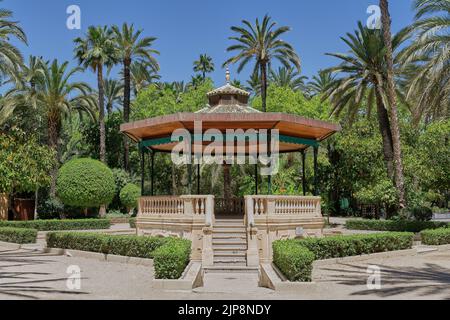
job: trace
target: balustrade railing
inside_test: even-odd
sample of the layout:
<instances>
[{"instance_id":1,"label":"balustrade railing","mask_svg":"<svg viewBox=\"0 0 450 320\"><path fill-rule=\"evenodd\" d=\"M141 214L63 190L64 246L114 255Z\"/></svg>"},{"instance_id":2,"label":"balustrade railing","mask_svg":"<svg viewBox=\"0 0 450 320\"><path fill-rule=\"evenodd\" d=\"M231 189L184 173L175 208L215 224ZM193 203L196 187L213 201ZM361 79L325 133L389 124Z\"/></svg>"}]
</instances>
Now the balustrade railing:
<instances>
[{"instance_id":1,"label":"balustrade railing","mask_svg":"<svg viewBox=\"0 0 450 320\"><path fill-rule=\"evenodd\" d=\"M280 196L273 195L269 196L246 196L246 206L251 207L251 211L247 210L245 212L251 212L256 218L267 215L283 216L284 215L311 216L320 216L321 214L320 197L287 196Z\"/></svg>"},{"instance_id":2,"label":"balustrade railing","mask_svg":"<svg viewBox=\"0 0 450 320\"><path fill-rule=\"evenodd\" d=\"M244 211L244 198L238 197L234 197L232 198L215 198L215 210L214 210L216 215L242 215Z\"/></svg>"}]
</instances>

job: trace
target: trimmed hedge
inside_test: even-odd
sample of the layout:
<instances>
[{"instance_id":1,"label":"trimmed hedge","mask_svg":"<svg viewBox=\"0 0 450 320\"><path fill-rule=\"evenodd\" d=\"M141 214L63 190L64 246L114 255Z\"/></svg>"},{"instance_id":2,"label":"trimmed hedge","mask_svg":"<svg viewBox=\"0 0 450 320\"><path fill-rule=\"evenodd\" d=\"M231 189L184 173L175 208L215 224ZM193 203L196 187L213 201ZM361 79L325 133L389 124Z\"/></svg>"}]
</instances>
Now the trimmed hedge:
<instances>
[{"instance_id":1,"label":"trimmed hedge","mask_svg":"<svg viewBox=\"0 0 450 320\"><path fill-rule=\"evenodd\" d=\"M0 221L0 227L26 228L33 229L40 231L72 230L88 230L105 229L109 229L112 223L107 219L74 219L72 220L44 220L22 221Z\"/></svg>"},{"instance_id":2,"label":"trimmed hedge","mask_svg":"<svg viewBox=\"0 0 450 320\"><path fill-rule=\"evenodd\" d=\"M185 268L188 265L190 256L191 248L191 241L184 239L178 239L170 238L165 244L154 251L154 260L155 278L160 279L177 279L181 277Z\"/></svg>"},{"instance_id":3,"label":"trimmed hedge","mask_svg":"<svg viewBox=\"0 0 450 320\"><path fill-rule=\"evenodd\" d=\"M285 240L283 241L275 241L273 244L273 261L279 269L290 281L309 282L312 280L312 274L313 264L315 257L313 253L306 248L298 245L295 241Z\"/></svg>"},{"instance_id":4,"label":"trimmed hedge","mask_svg":"<svg viewBox=\"0 0 450 320\"><path fill-rule=\"evenodd\" d=\"M121 236L115 236L103 234L93 233L63 232L51 232L47 234L47 246L51 248L56 248L86 251L125 256L154 259L155 278L160 279L178 279L182 274L189 262L191 250L191 242L188 240L171 238L132 236L125 235Z\"/></svg>"},{"instance_id":5,"label":"trimmed hedge","mask_svg":"<svg viewBox=\"0 0 450 320\"><path fill-rule=\"evenodd\" d=\"M378 234L338 236L322 238L316 238L281 240L273 242L273 260L276 265L290 281L311 281L312 264L315 259L319 260L382 252L408 249L412 248L414 235L413 233L387 232Z\"/></svg>"},{"instance_id":6,"label":"trimmed hedge","mask_svg":"<svg viewBox=\"0 0 450 320\"><path fill-rule=\"evenodd\" d=\"M423 244L430 245L441 245L450 244L450 228L442 228L438 229L430 230L425 230L421 232L421 239Z\"/></svg>"},{"instance_id":7,"label":"trimmed hedge","mask_svg":"<svg viewBox=\"0 0 450 320\"><path fill-rule=\"evenodd\" d=\"M390 231L403 232L413 232L417 233L423 230L430 229L435 229L444 227L448 227L448 224L444 222L424 221L406 220L370 220L356 219L346 220L345 227L348 229L359 230Z\"/></svg>"},{"instance_id":8,"label":"trimmed hedge","mask_svg":"<svg viewBox=\"0 0 450 320\"><path fill-rule=\"evenodd\" d=\"M37 234L37 230L33 229L15 228L7 227L4 227L0 228L0 241L15 243L22 244L32 243L36 243Z\"/></svg>"},{"instance_id":9,"label":"trimmed hedge","mask_svg":"<svg viewBox=\"0 0 450 320\"><path fill-rule=\"evenodd\" d=\"M367 254L408 249L412 248L414 235L413 233L393 232L385 232L387 233L350 235L319 238L309 238L300 240L296 240L299 244L305 247L315 254L315 258L319 260Z\"/></svg>"},{"instance_id":10,"label":"trimmed hedge","mask_svg":"<svg viewBox=\"0 0 450 320\"><path fill-rule=\"evenodd\" d=\"M130 228L136 228L136 218L130 218L129 221Z\"/></svg>"}]
</instances>

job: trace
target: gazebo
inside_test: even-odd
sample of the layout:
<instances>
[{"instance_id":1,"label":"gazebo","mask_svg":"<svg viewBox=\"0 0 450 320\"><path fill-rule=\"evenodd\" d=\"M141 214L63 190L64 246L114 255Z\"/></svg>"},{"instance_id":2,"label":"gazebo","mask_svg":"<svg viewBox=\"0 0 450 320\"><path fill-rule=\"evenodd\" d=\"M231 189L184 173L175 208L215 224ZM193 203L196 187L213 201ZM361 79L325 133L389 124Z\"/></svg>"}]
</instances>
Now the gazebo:
<instances>
[{"instance_id":1,"label":"gazebo","mask_svg":"<svg viewBox=\"0 0 450 320\"><path fill-rule=\"evenodd\" d=\"M227 84L208 93L208 106L194 113L180 113L156 117L121 125L121 131L138 144L141 155L141 184L144 191L145 157L149 156L151 182L150 194L140 197L136 226L139 234L183 237L192 240L192 252L191 259L201 261L204 268L217 266L224 267L258 267L260 262L272 261L272 242L277 239L321 235L324 223L321 211L317 174L317 159L320 143L341 129L339 125L285 113L263 113L249 106L249 93L230 84L227 70ZM223 199L217 199L212 195L200 195L200 165L212 159L226 168L239 158L248 160L252 159L255 167L255 193L239 199L226 194ZM185 159L189 180L189 194L178 196L171 195L163 196L154 194L154 160L157 153L172 153L172 159ZM302 167L303 195L293 196L271 195L271 177L276 171L273 166L279 154L298 152L302 157ZM306 151L309 147L313 149L314 161L314 196L306 196L306 175L305 171ZM268 195L259 195L258 177L265 169L268 185ZM197 189L193 191L192 173L194 164L197 166Z\"/></svg>"}]
</instances>

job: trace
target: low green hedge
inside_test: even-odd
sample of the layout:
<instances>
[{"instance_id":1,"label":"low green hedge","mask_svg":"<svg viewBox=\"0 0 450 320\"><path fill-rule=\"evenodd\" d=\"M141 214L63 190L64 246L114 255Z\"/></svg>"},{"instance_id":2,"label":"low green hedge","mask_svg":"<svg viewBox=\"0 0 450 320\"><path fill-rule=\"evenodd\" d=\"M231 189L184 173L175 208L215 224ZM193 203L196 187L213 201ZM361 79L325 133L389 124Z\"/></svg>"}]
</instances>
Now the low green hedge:
<instances>
[{"instance_id":1,"label":"low green hedge","mask_svg":"<svg viewBox=\"0 0 450 320\"><path fill-rule=\"evenodd\" d=\"M125 256L145 258L154 258L155 278L160 279L176 279L180 277L189 262L191 249L191 242L188 240L171 238L151 237L121 235L117 236L103 234L93 233L63 232L51 232L47 234L47 246L51 248L56 248L86 251Z\"/></svg>"},{"instance_id":2,"label":"low green hedge","mask_svg":"<svg viewBox=\"0 0 450 320\"><path fill-rule=\"evenodd\" d=\"M424 221L406 220L372 220L356 219L346 220L345 227L348 229L359 230L390 231L405 232L413 232L417 233L423 230L430 229L435 229L444 227L448 227L448 224L444 222Z\"/></svg>"},{"instance_id":3,"label":"low green hedge","mask_svg":"<svg viewBox=\"0 0 450 320\"><path fill-rule=\"evenodd\" d=\"M154 251L154 260L155 278L160 279L176 279L180 278L189 261L191 249L191 241L184 239L177 239L171 238L162 246L161 246Z\"/></svg>"},{"instance_id":4,"label":"low green hedge","mask_svg":"<svg viewBox=\"0 0 450 320\"><path fill-rule=\"evenodd\" d=\"M290 281L311 281L312 263L314 259L318 260L351 256L381 252L409 249L413 246L414 233L387 232L385 233L363 235L351 235L316 238L281 240L273 242L273 260L276 265Z\"/></svg>"},{"instance_id":5,"label":"low green hedge","mask_svg":"<svg viewBox=\"0 0 450 320\"><path fill-rule=\"evenodd\" d=\"M425 230L421 232L421 239L423 244L430 245L441 245L450 244L450 228L442 228L438 229L430 230Z\"/></svg>"},{"instance_id":6,"label":"low green hedge","mask_svg":"<svg viewBox=\"0 0 450 320\"><path fill-rule=\"evenodd\" d=\"M0 230L0 241L15 243L21 244L34 243L36 242L37 234L37 230L33 229L17 228L5 227L1 227Z\"/></svg>"},{"instance_id":7,"label":"low green hedge","mask_svg":"<svg viewBox=\"0 0 450 320\"><path fill-rule=\"evenodd\" d=\"M312 274L313 264L315 258L314 254L305 247L299 246L297 242L289 240L285 240L283 241L275 241L273 244L273 262L286 277L291 281L310 282Z\"/></svg>"},{"instance_id":8,"label":"low green hedge","mask_svg":"<svg viewBox=\"0 0 450 320\"><path fill-rule=\"evenodd\" d=\"M136 228L136 218L130 218L129 221L130 228Z\"/></svg>"},{"instance_id":9,"label":"low green hedge","mask_svg":"<svg viewBox=\"0 0 450 320\"><path fill-rule=\"evenodd\" d=\"M112 223L107 219L71 219L69 220L43 220L21 221L0 221L0 227L26 228L35 229L39 231L45 231L68 230L86 230L105 229L109 229Z\"/></svg>"}]
</instances>

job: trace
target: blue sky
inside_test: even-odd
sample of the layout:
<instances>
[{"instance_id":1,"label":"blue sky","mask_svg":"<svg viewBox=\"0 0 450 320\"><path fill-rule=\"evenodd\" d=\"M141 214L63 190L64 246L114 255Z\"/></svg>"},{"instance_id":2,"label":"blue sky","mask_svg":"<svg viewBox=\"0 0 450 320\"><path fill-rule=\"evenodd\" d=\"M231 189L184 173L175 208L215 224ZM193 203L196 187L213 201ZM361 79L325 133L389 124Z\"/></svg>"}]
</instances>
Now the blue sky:
<instances>
[{"instance_id":1,"label":"blue sky","mask_svg":"<svg viewBox=\"0 0 450 320\"><path fill-rule=\"evenodd\" d=\"M369 16L367 9L369 5L377 4L379 0L239 0L159 0L128 0L124 1L112 0L4 0L0 6L13 11L15 20L19 20L29 39L29 46L19 45L26 58L29 54L43 56L47 59L71 60L74 67L73 52L73 39L84 34L88 25L120 24L124 22L133 23L138 27L143 29L146 35L158 37L154 47L162 53L159 57L162 79L166 81L188 81L193 73L192 64L201 52L212 56L217 70L211 75L218 86L224 83L224 72L220 67L229 55L225 49L231 43L227 38L231 35L230 26L239 24L242 19L253 20L267 13L280 25L290 26L293 30L283 38L293 44L302 59L302 73L310 77L319 70L335 64L336 60L323 54L327 52L342 52L346 49L339 37L355 29L358 20L365 22ZM414 14L411 8L412 0L390 0L394 32L411 23ZM82 30L70 30L66 28L66 8L73 4L81 7ZM245 82L251 67L237 75L232 66L232 77ZM78 75L79 80L95 83L95 77L89 72Z\"/></svg>"}]
</instances>

